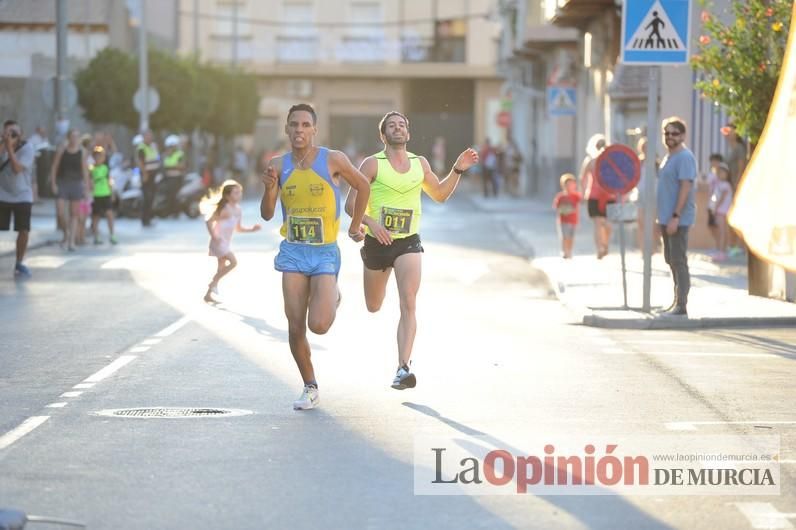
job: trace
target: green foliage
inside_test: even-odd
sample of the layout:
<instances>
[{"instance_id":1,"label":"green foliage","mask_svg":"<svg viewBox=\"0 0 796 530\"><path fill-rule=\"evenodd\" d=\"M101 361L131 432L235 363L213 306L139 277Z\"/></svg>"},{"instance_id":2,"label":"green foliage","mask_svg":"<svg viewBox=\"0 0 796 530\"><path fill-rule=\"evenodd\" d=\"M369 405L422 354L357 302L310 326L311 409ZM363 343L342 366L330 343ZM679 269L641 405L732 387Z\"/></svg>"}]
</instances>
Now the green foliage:
<instances>
[{"instance_id":1,"label":"green foliage","mask_svg":"<svg viewBox=\"0 0 796 530\"><path fill-rule=\"evenodd\" d=\"M749 137L753 144L757 142L762 132L775 91L784 56L790 23L793 0L733 0L732 8L733 22L725 25L713 11L713 4L708 0L701 0L703 32L699 39L699 54L693 56L691 60L695 69L704 74L705 79L697 83L697 88L707 97L725 108L733 117L739 134Z\"/></svg>"},{"instance_id":2,"label":"green foliage","mask_svg":"<svg viewBox=\"0 0 796 530\"><path fill-rule=\"evenodd\" d=\"M158 91L160 101L158 109L150 118L153 129L171 132L192 130L197 127L210 134L227 137L252 132L257 118L259 101L256 79L253 75L210 65L201 65L188 58L179 58L157 50L149 50L149 83ZM87 120L98 123L118 123L134 129L138 123L138 115L132 104L133 95L139 86L138 63L136 58L118 50L108 48L96 56L76 77L80 104L85 109Z\"/></svg>"},{"instance_id":3,"label":"green foliage","mask_svg":"<svg viewBox=\"0 0 796 530\"><path fill-rule=\"evenodd\" d=\"M200 68L199 77L199 84L208 88L208 92L217 95L212 98L208 107L210 111L200 125L202 129L224 137L229 137L239 134L252 133L258 114L259 98L255 76L239 71L230 71L219 67L206 65Z\"/></svg>"},{"instance_id":4,"label":"green foliage","mask_svg":"<svg viewBox=\"0 0 796 530\"><path fill-rule=\"evenodd\" d=\"M115 48L106 48L94 57L87 67L77 73L75 77L75 83L78 89L78 102L85 111L86 120L96 123L116 123L132 128L137 127L138 117L131 103L137 84L138 77L135 62L131 56Z\"/></svg>"}]
</instances>

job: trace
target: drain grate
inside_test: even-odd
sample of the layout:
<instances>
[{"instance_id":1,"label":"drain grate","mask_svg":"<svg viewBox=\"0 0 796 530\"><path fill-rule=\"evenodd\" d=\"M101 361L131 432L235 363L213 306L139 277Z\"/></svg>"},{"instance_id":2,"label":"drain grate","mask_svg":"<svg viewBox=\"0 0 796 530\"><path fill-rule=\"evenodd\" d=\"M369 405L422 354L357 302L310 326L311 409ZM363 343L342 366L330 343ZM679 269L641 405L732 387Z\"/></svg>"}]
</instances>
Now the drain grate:
<instances>
[{"instance_id":1,"label":"drain grate","mask_svg":"<svg viewBox=\"0 0 796 530\"><path fill-rule=\"evenodd\" d=\"M135 408L113 409L103 410L95 413L96 415L117 417L140 418L186 418L243 416L253 414L252 411L237 409L213 408L166 407L149 407L147 408Z\"/></svg>"}]
</instances>

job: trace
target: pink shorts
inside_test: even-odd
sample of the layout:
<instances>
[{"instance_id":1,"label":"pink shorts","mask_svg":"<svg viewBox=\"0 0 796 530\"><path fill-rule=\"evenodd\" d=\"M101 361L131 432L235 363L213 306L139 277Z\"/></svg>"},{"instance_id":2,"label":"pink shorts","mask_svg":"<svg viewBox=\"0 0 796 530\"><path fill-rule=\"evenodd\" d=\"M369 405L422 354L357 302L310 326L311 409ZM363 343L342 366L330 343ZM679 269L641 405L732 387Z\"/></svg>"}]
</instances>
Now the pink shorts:
<instances>
[{"instance_id":1,"label":"pink shorts","mask_svg":"<svg viewBox=\"0 0 796 530\"><path fill-rule=\"evenodd\" d=\"M82 199L79 204L79 211L80 215L89 216L91 213L91 201L87 199Z\"/></svg>"}]
</instances>

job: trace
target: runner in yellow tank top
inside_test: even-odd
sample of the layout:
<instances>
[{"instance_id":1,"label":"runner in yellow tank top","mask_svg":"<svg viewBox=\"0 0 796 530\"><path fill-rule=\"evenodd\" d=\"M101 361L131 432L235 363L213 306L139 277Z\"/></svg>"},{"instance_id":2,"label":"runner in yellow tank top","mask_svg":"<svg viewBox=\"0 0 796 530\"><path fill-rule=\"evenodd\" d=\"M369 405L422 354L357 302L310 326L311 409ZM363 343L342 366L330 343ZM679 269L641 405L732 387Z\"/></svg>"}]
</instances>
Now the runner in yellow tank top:
<instances>
[{"instance_id":1,"label":"runner in yellow tank top","mask_svg":"<svg viewBox=\"0 0 796 530\"><path fill-rule=\"evenodd\" d=\"M317 117L313 106L298 103L289 109L285 131L291 143L291 151L270 161L262 178L266 188L261 203L261 216L267 221L275 215L277 199L281 200L283 222L281 233L285 238L275 259L275 268L282 273L282 285L285 311L288 321L289 346L304 383L302 394L293 404L294 409L303 410L315 408L319 403L319 394L306 333L308 327L315 334L326 334L335 319L339 295L337 279L340 263L340 253L336 243L340 217L340 184L341 178L362 195L352 207L352 220L348 235L357 242L365 237L360 228L369 195L368 181L351 163L344 153L314 146L313 141L317 131Z\"/></svg>"},{"instance_id":2,"label":"runner in yellow tank top","mask_svg":"<svg viewBox=\"0 0 796 530\"><path fill-rule=\"evenodd\" d=\"M421 190L437 202L444 202L453 194L462 173L478 162L478 153L472 149L467 149L461 153L447 176L441 180L435 175L426 159L408 152L406 146L410 138L408 119L400 113L393 111L384 116L379 125L380 134L385 150L365 159L359 169L371 183L371 193L367 211L363 221L367 228L367 233L361 253L364 265L364 287L366 304L369 311L375 312L380 309L385 296L387 283L394 267L399 296L401 316L398 325L398 368L391 387L397 389L413 388L416 384L416 377L410 370L410 362L417 325L415 306L421 278L421 254L423 250L419 235L421 211ZM357 190L351 189L346 202L346 211L352 215L358 196Z\"/></svg>"}]
</instances>

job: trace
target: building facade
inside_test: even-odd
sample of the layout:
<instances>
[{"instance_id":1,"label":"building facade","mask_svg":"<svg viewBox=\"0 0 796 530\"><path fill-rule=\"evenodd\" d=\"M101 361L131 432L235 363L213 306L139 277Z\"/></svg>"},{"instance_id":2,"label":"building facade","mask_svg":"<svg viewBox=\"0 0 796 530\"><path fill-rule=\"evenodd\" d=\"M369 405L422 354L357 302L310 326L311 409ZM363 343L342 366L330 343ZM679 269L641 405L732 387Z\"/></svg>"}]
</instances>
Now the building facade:
<instances>
[{"instance_id":1,"label":"building facade","mask_svg":"<svg viewBox=\"0 0 796 530\"><path fill-rule=\"evenodd\" d=\"M496 0L180 0L180 53L198 55L200 60L239 66L260 76L261 101L258 124L251 146L257 151L278 149L284 142L283 126L287 109L296 102L306 101L315 105L319 115L319 142L344 150L353 158L381 149L376 123L388 110L399 109L410 117L412 133L411 150L429 157L436 138L445 138L447 164L465 147L479 142L494 129L502 82L497 73L497 44L500 26L495 16Z\"/></svg>"}]
</instances>

